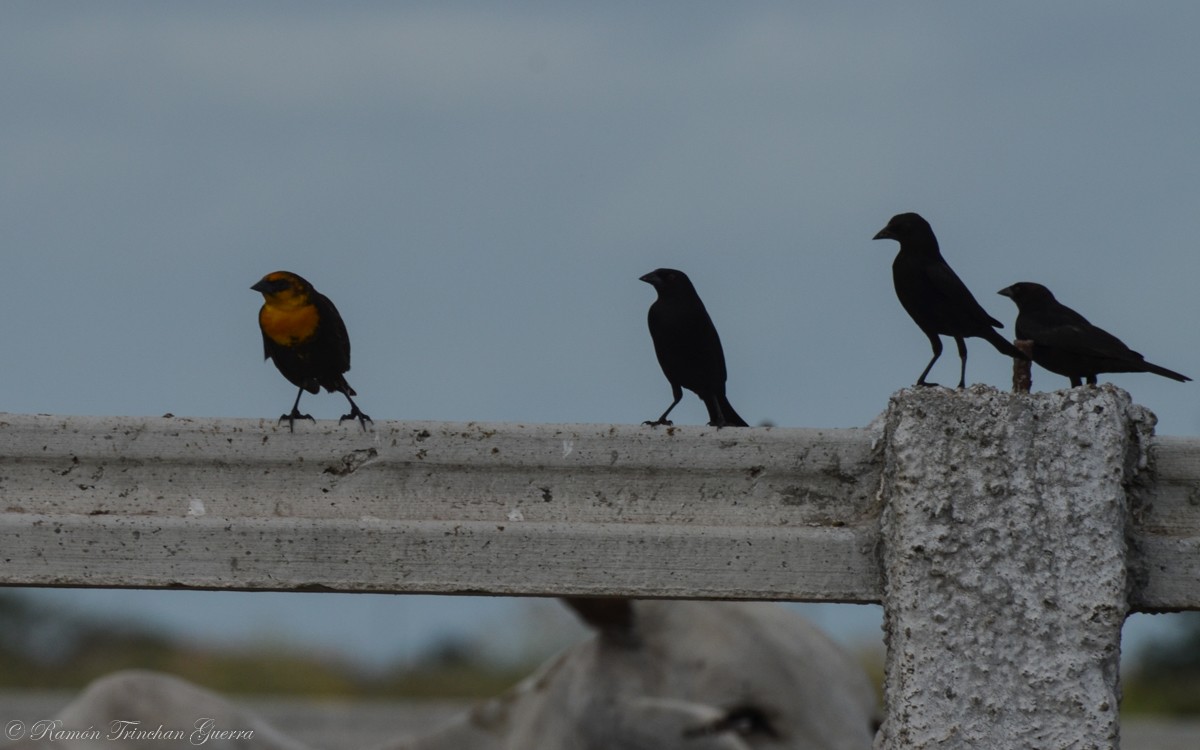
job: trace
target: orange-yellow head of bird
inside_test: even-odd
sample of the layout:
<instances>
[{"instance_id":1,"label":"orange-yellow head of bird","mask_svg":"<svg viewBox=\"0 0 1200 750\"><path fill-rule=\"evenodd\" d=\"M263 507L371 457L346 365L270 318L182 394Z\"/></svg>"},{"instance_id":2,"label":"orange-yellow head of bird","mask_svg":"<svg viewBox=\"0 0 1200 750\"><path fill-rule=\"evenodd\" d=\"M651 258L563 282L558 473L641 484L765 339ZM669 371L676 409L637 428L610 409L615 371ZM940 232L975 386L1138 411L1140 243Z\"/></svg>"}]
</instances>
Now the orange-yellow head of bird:
<instances>
[{"instance_id":1,"label":"orange-yellow head of bird","mask_svg":"<svg viewBox=\"0 0 1200 750\"><path fill-rule=\"evenodd\" d=\"M277 271L266 275L250 288L263 294L264 302L259 314L259 323L264 334L281 346L294 346L307 340L315 333L319 320L318 310L313 301L314 290L311 284L298 275L284 271Z\"/></svg>"}]
</instances>

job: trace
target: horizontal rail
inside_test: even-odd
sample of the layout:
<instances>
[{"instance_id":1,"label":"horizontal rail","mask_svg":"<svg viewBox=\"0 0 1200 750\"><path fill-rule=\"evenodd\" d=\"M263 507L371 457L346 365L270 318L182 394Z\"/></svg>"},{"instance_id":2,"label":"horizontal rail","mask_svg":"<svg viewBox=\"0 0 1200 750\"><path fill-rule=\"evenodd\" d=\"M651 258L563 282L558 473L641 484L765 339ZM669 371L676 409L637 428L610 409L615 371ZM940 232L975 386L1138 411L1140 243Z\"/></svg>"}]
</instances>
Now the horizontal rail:
<instances>
[{"instance_id":1,"label":"horizontal rail","mask_svg":"<svg viewBox=\"0 0 1200 750\"><path fill-rule=\"evenodd\" d=\"M294 434L268 420L0 415L0 524L5 542L0 558L0 585L121 587L532 595L596 595L877 602L883 597L878 545L883 430L673 427L407 422L378 422L370 433L333 423L299 424ZM1134 610L1200 609L1200 440L1156 437L1151 468L1131 491L1134 522L1130 537Z\"/></svg>"},{"instance_id":2,"label":"horizontal rail","mask_svg":"<svg viewBox=\"0 0 1200 750\"><path fill-rule=\"evenodd\" d=\"M1130 565L1134 583L1130 597L1131 610L1147 612L1200 609L1200 440L1193 438L1169 437L1155 437L1151 447L1152 466L1144 481L1139 481L1130 494L1133 528L1130 538Z\"/></svg>"},{"instance_id":3,"label":"horizontal rail","mask_svg":"<svg viewBox=\"0 0 1200 750\"><path fill-rule=\"evenodd\" d=\"M298 424L294 435L269 421L0 415L0 522L6 542L0 560L0 583L11 585L563 595L587 594L872 602L882 597L876 546L882 448L867 430L660 428L634 426L379 422L371 433L330 423Z\"/></svg>"}]
</instances>

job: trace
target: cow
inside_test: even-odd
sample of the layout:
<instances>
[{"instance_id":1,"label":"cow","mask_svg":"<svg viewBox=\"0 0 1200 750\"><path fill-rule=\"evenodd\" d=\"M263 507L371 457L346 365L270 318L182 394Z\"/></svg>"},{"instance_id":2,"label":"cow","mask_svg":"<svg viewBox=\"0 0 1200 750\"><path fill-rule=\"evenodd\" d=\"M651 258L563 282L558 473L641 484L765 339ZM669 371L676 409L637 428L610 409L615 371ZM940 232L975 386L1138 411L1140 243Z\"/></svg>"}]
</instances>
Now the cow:
<instances>
[{"instance_id":1,"label":"cow","mask_svg":"<svg viewBox=\"0 0 1200 750\"><path fill-rule=\"evenodd\" d=\"M580 598L566 601L594 632L501 695L474 705L432 732L387 742L372 750L643 750L870 750L878 721L876 693L862 666L799 615L777 604ZM107 731L112 721L142 721L141 727L193 728L198 718L210 719L214 728L253 730L253 737L208 737L203 746L217 750L313 750L255 715L212 693L167 675L126 670L97 680L59 715L60 726L70 731L90 727ZM130 738L127 743L107 737L99 741L58 739L58 748L132 750L146 747L147 739ZM194 747L194 737L177 742L157 738L154 747Z\"/></svg>"}]
</instances>

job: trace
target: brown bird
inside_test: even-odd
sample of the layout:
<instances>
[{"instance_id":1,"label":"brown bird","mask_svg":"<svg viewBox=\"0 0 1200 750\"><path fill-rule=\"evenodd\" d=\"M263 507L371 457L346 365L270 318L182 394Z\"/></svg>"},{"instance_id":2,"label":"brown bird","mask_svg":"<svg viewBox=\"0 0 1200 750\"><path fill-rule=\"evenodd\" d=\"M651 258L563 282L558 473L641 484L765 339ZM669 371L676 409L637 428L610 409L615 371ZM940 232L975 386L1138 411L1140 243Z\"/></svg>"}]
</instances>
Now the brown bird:
<instances>
[{"instance_id":1,"label":"brown bird","mask_svg":"<svg viewBox=\"0 0 1200 750\"><path fill-rule=\"evenodd\" d=\"M284 271L277 271L266 275L250 288L263 295L265 301L259 312L259 324L263 338L265 358L273 360L280 373L299 390L291 412L280 417L279 421L288 421L290 430L294 431L294 421L301 418L316 422L312 416L298 412L298 403L304 391L317 394L322 386L329 392L341 392L352 406L351 412L341 417L339 422L356 418L364 430L371 417L362 412L351 397L357 394L343 376L350 368L350 343L346 327L334 304L299 275Z\"/></svg>"}]
</instances>

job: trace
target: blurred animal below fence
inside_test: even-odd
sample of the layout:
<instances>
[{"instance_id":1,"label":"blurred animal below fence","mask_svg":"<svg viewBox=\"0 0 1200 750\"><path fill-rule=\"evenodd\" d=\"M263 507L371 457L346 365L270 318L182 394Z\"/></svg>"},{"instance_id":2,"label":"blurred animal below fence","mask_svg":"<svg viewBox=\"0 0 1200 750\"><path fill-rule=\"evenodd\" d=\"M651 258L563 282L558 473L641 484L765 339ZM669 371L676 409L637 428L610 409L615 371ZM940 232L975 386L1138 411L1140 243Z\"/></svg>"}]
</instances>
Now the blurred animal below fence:
<instances>
[{"instance_id":1,"label":"blurred animal below fence","mask_svg":"<svg viewBox=\"0 0 1200 750\"><path fill-rule=\"evenodd\" d=\"M611 599L567 600L595 632L589 638L557 656L501 696L480 702L428 733L387 741L375 750L567 750L598 747L668 750L748 750L765 746L780 750L870 750L879 718L875 691L861 665L799 615L775 604ZM69 750L134 750L150 743L161 748L204 746L218 750L311 750L314 746L229 699L165 674L128 670L97 680L57 716L55 726L65 734L52 745ZM100 736L72 740L68 735L93 728ZM40 748L39 742L28 742L21 750ZM337 748L356 747L343 741Z\"/></svg>"}]
</instances>

